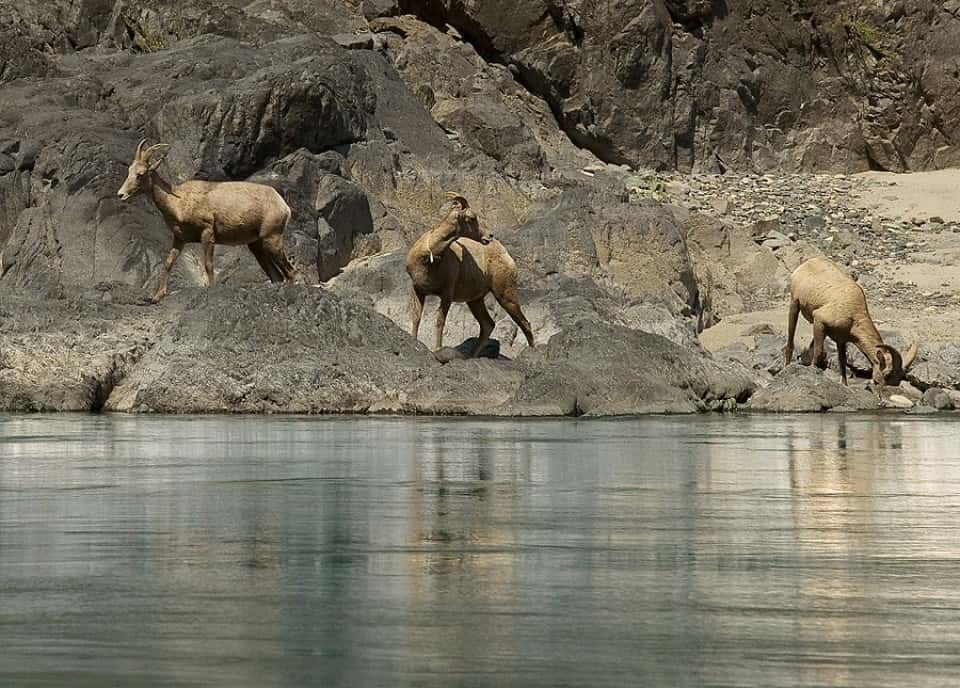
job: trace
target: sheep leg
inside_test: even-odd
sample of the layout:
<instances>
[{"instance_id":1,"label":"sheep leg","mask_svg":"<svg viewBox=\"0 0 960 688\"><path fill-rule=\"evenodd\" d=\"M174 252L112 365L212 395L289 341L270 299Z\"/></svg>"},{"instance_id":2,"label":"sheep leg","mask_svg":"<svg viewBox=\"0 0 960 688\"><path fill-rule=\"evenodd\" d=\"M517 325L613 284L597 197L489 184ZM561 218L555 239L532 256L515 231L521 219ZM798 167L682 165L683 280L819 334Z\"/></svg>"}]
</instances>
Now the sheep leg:
<instances>
[{"instance_id":1,"label":"sheep leg","mask_svg":"<svg viewBox=\"0 0 960 688\"><path fill-rule=\"evenodd\" d=\"M784 365L787 366L791 364L793 358L795 333L799 315L799 300L792 299L790 305L788 317L788 328L787 341L784 350Z\"/></svg>"},{"instance_id":2,"label":"sheep leg","mask_svg":"<svg viewBox=\"0 0 960 688\"><path fill-rule=\"evenodd\" d=\"M827 367L826 355L824 347L826 333L824 323L819 318L815 317L813 324L813 330L814 334L813 343L813 353L812 364L822 369Z\"/></svg>"},{"instance_id":3,"label":"sheep leg","mask_svg":"<svg viewBox=\"0 0 960 688\"><path fill-rule=\"evenodd\" d=\"M529 322L525 317L517 300L515 289L510 288L503 291L503 293L494 293L495 298L521 330L523 332L530 347L534 347L534 340L531 328Z\"/></svg>"},{"instance_id":4,"label":"sheep leg","mask_svg":"<svg viewBox=\"0 0 960 688\"><path fill-rule=\"evenodd\" d=\"M215 285L214 264L214 247L215 243L214 236L214 228L211 226L204 229L201 235L201 240L204 256L204 267L206 275L208 287Z\"/></svg>"},{"instance_id":5,"label":"sheep leg","mask_svg":"<svg viewBox=\"0 0 960 688\"><path fill-rule=\"evenodd\" d=\"M442 341L446 318L450 307L452 303L452 295L442 295L440 306L438 310L436 324L435 350L442 349Z\"/></svg>"},{"instance_id":6,"label":"sheep leg","mask_svg":"<svg viewBox=\"0 0 960 688\"><path fill-rule=\"evenodd\" d=\"M249 249L256 259L261 268L268 277L272 283L282 282L283 276L266 253L260 241L258 240L247 245Z\"/></svg>"},{"instance_id":7,"label":"sheep leg","mask_svg":"<svg viewBox=\"0 0 960 688\"><path fill-rule=\"evenodd\" d=\"M837 342L837 349L839 366L844 386L848 384L847 379L847 346L846 342Z\"/></svg>"},{"instance_id":8,"label":"sheep leg","mask_svg":"<svg viewBox=\"0 0 960 688\"><path fill-rule=\"evenodd\" d=\"M160 283L153 297L154 302L158 302L164 298L167 292L169 275L180 254L184 245L183 240L175 239L173 245L164 262L163 271L161 272Z\"/></svg>"},{"instance_id":9,"label":"sheep leg","mask_svg":"<svg viewBox=\"0 0 960 688\"><path fill-rule=\"evenodd\" d=\"M412 335L414 338L418 338L419 329L422 316L423 308L426 295L419 292L415 289L413 289L412 308Z\"/></svg>"},{"instance_id":10,"label":"sheep leg","mask_svg":"<svg viewBox=\"0 0 960 688\"><path fill-rule=\"evenodd\" d=\"M494 330L495 324L486 307L482 297L467 304L472 313L478 322L480 329L479 337L477 342L470 352L470 357L474 357L478 356L480 352L489 339L492 332Z\"/></svg>"},{"instance_id":11,"label":"sheep leg","mask_svg":"<svg viewBox=\"0 0 960 688\"><path fill-rule=\"evenodd\" d=\"M285 280L293 282L297 280L298 276L298 272L287 258L284 251L282 235L271 235L263 239L262 243L267 254L271 259L274 265L282 274Z\"/></svg>"}]
</instances>

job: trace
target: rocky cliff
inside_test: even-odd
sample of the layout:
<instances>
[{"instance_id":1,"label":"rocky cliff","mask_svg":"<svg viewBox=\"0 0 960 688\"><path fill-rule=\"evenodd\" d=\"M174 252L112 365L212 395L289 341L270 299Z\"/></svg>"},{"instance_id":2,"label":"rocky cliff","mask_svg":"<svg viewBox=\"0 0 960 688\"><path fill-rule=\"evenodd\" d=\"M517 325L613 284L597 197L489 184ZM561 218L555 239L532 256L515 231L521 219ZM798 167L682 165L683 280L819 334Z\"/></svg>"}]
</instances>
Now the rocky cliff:
<instances>
[{"instance_id":1,"label":"rocky cliff","mask_svg":"<svg viewBox=\"0 0 960 688\"><path fill-rule=\"evenodd\" d=\"M760 378L734 358L718 362L699 345L698 333L721 319L782 297L791 263L747 222L723 222L688 203L672 204L655 176L636 175L636 168L714 171L905 169L949 164L954 156L949 113L957 96L944 37L960 30L949 3L793 3L525 1L305 0L0 0L0 408L172 411L304 411L571 414L731 408L748 398ZM529 351L510 320L494 308L503 359L441 363L409 335L409 288L402 261L413 238L437 221L449 190L463 193L520 264L521 299L540 346ZM204 289L198 252L188 250L174 270L171 296L160 306L145 304L171 240L158 212L142 196L124 204L115 196L139 138L172 144L161 171L170 181L248 179L278 187L293 209L286 250L307 276L309 286L270 287L245 249L217 247L218 287ZM455 306L447 325L448 344L476 334L468 309Z\"/></svg>"}]
</instances>

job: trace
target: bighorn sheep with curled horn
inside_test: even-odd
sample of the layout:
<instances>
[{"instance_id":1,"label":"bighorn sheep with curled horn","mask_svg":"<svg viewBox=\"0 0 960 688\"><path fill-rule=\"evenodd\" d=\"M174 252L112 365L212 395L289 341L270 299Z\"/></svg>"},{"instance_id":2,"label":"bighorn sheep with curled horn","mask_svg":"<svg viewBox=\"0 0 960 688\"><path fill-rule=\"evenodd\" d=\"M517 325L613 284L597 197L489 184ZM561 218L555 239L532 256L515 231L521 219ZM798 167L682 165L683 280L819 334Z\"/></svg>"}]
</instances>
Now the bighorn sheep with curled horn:
<instances>
[{"instance_id":1,"label":"bighorn sheep with curled horn","mask_svg":"<svg viewBox=\"0 0 960 688\"><path fill-rule=\"evenodd\" d=\"M263 270L272 282L296 280L297 272L285 255L283 248L283 236L291 214L290 208L275 189L266 185L249 182L215 182L192 180L173 186L166 182L156 170L163 158L153 155L169 144L154 144L144 150L145 138L138 145L126 179L117 194L125 201L141 192L149 192L173 235L173 245L164 263L160 284L153 298L158 303L166 294L169 275L185 243L201 243L204 251L204 264L208 286L214 284L213 254L215 244L238 245L246 244Z\"/></svg>"},{"instance_id":2,"label":"bighorn sheep with curled horn","mask_svg":"<svg viewBox=\"0 0 960 688\"><path fill-rule=\"evenodd\" d=\"M490 292L523 332L530 347L534 346L534 340L529 323L523 314L517 298L517 270L514 261L500 242L491 238L482 231L477 215L471 210L465 198L456 194L447 194L451 199L451 208L437 226L420 237L408 253L407 270L413 284L413 312L412 335L417 338L426 295L438 295L441 300L436 326L436 350L441 349L446 317L452 302L466 302L480 326L479 338L470 355L477 356L489 338L495 325L484 303L485 296Z\"/></svg>"},{"instance_id":3,"label":"bighorn sheep with curled horn","mask_svg":"<svg viewBox=\"0 0 960 688\"><path fill-rule=\"evenodd\" d=\"M872 363L872 380L879 396L883 385L898 386L916 358L918 351L917 341L913 343L903 356L895 348L884 343L869 313L863 289L834 263L826 258L819 257L805 261L792 273L787 342L784 351L786 366L792 362L793 346L797 320L800 313L813 325L813 364L825 367L824 337L828 336L836 342L840 369L844 384L847 384L847 370L846 347L851 341Z\"/></svg>"}]
</instances>

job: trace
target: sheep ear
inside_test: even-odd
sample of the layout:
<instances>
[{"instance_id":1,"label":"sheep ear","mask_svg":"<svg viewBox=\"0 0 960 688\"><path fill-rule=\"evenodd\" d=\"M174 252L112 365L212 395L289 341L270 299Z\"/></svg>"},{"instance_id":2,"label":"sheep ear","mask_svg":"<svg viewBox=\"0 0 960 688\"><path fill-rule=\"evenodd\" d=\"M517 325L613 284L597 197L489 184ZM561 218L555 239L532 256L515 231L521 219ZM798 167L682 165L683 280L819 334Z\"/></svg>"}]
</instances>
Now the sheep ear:
<instances>
[{"instance_id":1,"label":"sheep ear","mask_svg":"<svg viewBox=\"0 0 960 688\"><path fill-rule=\"evenodd\" d=\"M150 169L156 169L162 161L166 154L166 150L170 148L169 144L158 143L151 146L143 152L143 160L145 163L149 163ZM161 151L161 155L154 159L154 154Z\"/></svg>"},{"instance_id":2,"label":"sheep ear","mask_svg":"<svg viewBox=\"0 0 960 688\"><path fill-rule=\"evenodd\" d=\"M916 358L919 350L918 341L914 341L905 353L903 357L903 368L904 372L910 369Z\"/></svg>"}]
</instances>

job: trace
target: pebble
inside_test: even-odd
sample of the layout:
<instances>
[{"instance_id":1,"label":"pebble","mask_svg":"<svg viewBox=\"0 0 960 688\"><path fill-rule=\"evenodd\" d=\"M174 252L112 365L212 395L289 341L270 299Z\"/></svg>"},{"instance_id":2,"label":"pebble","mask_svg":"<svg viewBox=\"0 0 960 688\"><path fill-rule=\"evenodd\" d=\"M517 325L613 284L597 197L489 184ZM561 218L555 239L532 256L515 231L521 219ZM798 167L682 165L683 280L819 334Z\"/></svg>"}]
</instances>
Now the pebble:
<instances>
[{"instance_id":1,"label":"pebble","mask_svg":"<svg viewBox=\"0 0 960 688\"><path fill-rule=\"evenodd\" d=\"M643 179L642 187L630 191L640 195L649 194L648 188L663 188L663 200L712 214L726 222L749 229L754 241L775 251L795 242L805 242L844 266L856 267L861 279L873 280L872 293L904 302L922 297L912 284L904 290L886 287L888 271L872 272L888 265L890 260L909 261L909 255L924 251L929 245L929 238L939 231L960 232L960 222L946 221L941 217L893 216L876 209L867 211L858 207L854 196L865 190L885 186L889 183L857 176L804 174L760 175L728 173L723 175L646 172L634 173ZM917 303L918 309L931 304Z\"/></svg>"}]
</instances>

